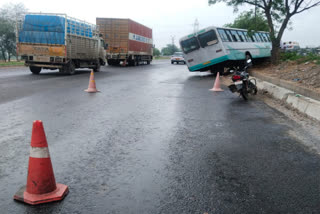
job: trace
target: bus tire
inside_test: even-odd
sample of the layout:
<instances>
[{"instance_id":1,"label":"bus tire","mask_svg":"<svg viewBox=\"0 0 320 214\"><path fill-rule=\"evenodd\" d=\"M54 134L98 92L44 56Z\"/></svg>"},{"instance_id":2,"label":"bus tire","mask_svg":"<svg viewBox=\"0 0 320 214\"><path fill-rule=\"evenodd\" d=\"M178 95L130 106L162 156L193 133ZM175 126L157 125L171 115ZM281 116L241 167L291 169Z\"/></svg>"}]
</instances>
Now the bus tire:
<instances>
[{"instance_id":1,"label":"bus tire","mask_svg":"<svg viewBox=\"0 0 320 214\"><path fill-rule=\"evenodd\" d=\"M40 73L42 68L40 67L30 66L29 68L32 73L38 75Z\"/></svg>"}]
</instances>

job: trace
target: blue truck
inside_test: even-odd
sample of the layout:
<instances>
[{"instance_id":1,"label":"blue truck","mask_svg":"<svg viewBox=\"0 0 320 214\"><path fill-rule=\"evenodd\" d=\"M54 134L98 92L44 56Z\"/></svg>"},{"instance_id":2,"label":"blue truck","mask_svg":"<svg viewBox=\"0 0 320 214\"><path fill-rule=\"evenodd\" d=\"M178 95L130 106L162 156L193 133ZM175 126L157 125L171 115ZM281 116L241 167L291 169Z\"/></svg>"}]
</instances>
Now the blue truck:
<instances>
[{"instance_id":1,"label":"blue truck","mask_svg":"<svg viewBox=\"0 0 320 214\"><path fill-rule=\"evenodd\" d=\"M58 69L62 73L74 75L76 68L91 68L96 72L100 71L100 66L106 64L106 56L104 40L100 37L98 27L95 25L69 17L65 14L37 14L33 13L25 15L22 19L17 22L17 52L21 59L25 61L25 65L28 66L33 74L39 74L42 69Z\"/></svg>"}]
</instances>

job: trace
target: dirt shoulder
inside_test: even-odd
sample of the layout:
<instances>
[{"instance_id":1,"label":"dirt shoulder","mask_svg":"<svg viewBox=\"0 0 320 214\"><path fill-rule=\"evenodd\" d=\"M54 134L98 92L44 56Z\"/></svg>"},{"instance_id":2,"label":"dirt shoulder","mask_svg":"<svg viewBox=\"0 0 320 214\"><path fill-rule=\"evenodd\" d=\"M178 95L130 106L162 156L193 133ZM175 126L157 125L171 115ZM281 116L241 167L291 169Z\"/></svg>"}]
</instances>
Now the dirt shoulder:
<instances>
[{"instance_id":1,"label":"dirt shoulder","mask_svg":"<svg viewBox=\"0 0 320 214\"><path fill-rule=\"evenodd\" d=\"M298 87L306 88L320 94L320 65L316 63L316 61L301 63L294 61L287 61L275 66L271 65L268 63L261 64L256 66L252 68L252 72L269 77L285 81L286 82L291 85L294 85Z\"/></svg>"}]
</instances>

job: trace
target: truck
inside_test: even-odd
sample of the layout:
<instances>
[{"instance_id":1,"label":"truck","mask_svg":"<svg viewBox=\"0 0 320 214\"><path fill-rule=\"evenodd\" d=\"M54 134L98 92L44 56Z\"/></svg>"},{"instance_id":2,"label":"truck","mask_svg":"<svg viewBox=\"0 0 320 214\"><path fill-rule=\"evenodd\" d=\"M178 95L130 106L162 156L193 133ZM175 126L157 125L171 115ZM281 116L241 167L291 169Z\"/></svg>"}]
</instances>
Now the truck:
<instances>
[{"instance_id":1,"label":"truck","mask_svg":"<svg viewBox=\"0 0 320 214\"><path fill-rule=\"evenodd\" d=\"M100 66L106 64L106 53L104 45L104 41L100 36L98 26L67 16L66 14L30 13L25 15L17 21L16 38L18 56L25 61L25 65L28 66L33 74L39 74L43 68L52 70L57 69L62 73L71 75L75 73L75 69L80 68L91 68L96 72L100 71Z\"/></svg>"},{"instance_id":2,"label":"truck","mask_svg":"<svg viewBox=\"0 0 320 214\"><path fill-rule=\"evenodd\" d=\"M100 32L106 44L107 60L108 65L119 65L120 63L124 63L129 65L136 66L143 62L149 65L153 58L153 48L152 29L145 26L134 21L130 19L110 18L101 18L97 17L96 22L97 26L99 26Z\"/></svg>"}]
</instances>

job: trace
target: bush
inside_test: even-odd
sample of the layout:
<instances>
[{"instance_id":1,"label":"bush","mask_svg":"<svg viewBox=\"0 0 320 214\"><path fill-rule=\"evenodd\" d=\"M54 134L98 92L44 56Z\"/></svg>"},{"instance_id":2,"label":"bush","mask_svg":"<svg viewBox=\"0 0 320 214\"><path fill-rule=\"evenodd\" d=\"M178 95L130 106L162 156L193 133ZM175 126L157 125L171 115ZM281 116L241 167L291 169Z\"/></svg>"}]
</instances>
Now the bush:
<instances>
[{"instance_id":1,"label":"bush","mask_svg":"<svg viewBox=\"0 0 320 214\"><path fill-rule=\"evenodd\" d=\"M285 52L281 54L281 61L295 61L299 64L307 62L311 62L316 61L316 64L320 64L320 56L313 53L307 53L309 54L305 55L306 56L300 55L296 52Z\"/></svg>"}]
</instances>

